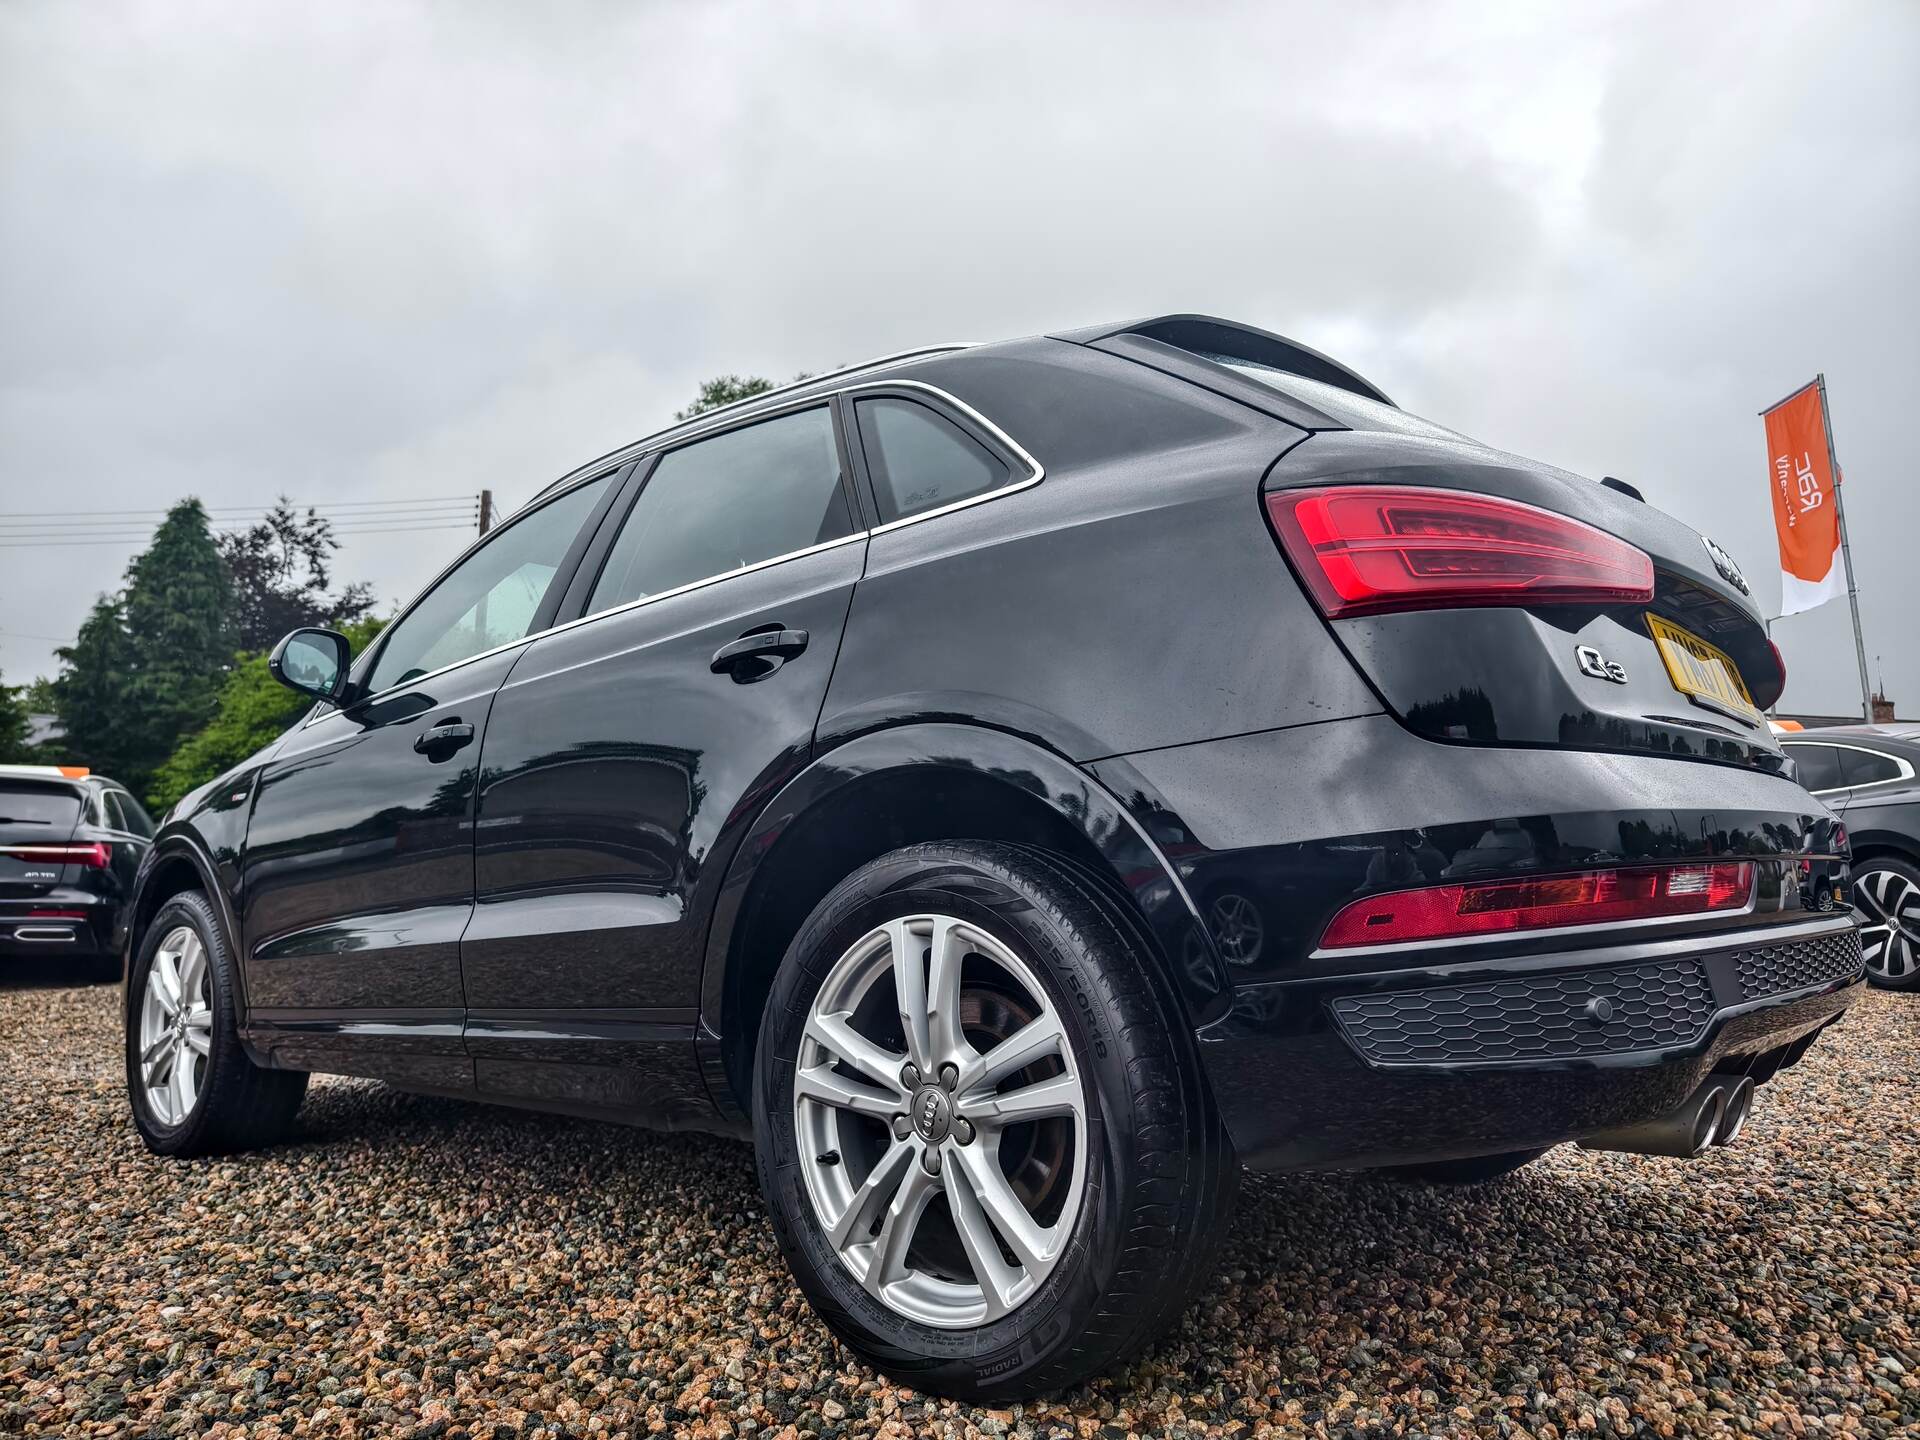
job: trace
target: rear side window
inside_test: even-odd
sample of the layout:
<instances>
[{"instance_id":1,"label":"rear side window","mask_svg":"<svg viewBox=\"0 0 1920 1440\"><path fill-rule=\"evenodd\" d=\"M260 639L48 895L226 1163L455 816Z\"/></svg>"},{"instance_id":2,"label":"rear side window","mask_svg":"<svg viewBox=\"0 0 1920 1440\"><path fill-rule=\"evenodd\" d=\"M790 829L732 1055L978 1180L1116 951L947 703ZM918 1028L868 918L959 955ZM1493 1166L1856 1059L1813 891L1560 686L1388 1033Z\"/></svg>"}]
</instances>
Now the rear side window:
<instances>
[{"instance_id":1,"label":"rear side window","mask_svg":"<svg viewBox=\"0 0 1920 1440\"><path fill-rule=\"evenodd\" d=\"M62 839L71 833L80 816L81 804L79 796L72 789L10 784L0 788L0 826L16 826L59 831Z\"/></svg>"},{"instance_id":2,"label":"rear side window","mask_svg":"<svg viewBox=\"0 0 1920 1440\"><path fill-rule=\"evenodd\" d=\"M1900 764L1891 757L1874 752L1849 749L1840 752L1841 773L1847 786L1861 786L1880 783L1900 778L1902 771Z\"/></svg>"},{"instance_id":3,"label":"rear side window","mask_svg":"<svg viewBox=\"0 0 1920 1440\"><path fill-rule=\"evenodd\" d=\"M842 482L841 464L830 411L824 406L770 419L668 452L654 468L620 530L589 600L589 612L607 609L848 536L854 529Z\"/></svg>"},{"instance_id":4,"label":"rear side window","mask_svg":"<svg viewBox=\"0 0 1920 1440\"><path fill-rule=\"evenodd\" d=\"M1805 789L1814 793L1838 788L1846 783L1843 779L1837 750L1833 746L1816 744L1796 744L1786 747L1796 763L1798 783Z\"/></svg>"},{"instance_id":5,"label":"rear side window","mask_svg":"<svg viewBox=\"0 0 1920 1440\"><path fill-rule=\"evenodd\" d=\"M1008 465L944 416L918 403L889 397L860 400L855 405L863 446L882 524L919 514L1000 488L1012 479Z\"/></svg>"},{"instance_id":6,"label":"rear side window","mask_svg":"<svg viewBox=\"0 0 1920 1440\"><path fill-rule=\"evenodd\" d=\"M151 837L154 832L152 822L140 805L129 793L106 790L103 794L107 806L109 823L112 827L143 837Z\"/></svg>"}]
</instances>

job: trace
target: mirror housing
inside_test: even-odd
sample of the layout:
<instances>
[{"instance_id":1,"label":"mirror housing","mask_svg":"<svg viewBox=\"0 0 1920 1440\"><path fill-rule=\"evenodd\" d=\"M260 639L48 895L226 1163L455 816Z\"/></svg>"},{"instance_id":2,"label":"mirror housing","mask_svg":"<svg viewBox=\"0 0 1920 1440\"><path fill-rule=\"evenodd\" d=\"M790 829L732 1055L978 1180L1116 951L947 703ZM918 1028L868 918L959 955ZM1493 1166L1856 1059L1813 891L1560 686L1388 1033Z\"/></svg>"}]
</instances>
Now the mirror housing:
<instances>
[{"instance_id":1,"label":"mirror housing","mask_svg":"<svg viewBox=\"0 0 1920 1440\"><path fill-rule=\"evenodd\" d=\"M330 630L309 627L293 630L278 642L268 657L268 671L280 683L298 692L332 704L339 704L348 688L351 645L345 636Z\"/></svg>"}]
</instances>

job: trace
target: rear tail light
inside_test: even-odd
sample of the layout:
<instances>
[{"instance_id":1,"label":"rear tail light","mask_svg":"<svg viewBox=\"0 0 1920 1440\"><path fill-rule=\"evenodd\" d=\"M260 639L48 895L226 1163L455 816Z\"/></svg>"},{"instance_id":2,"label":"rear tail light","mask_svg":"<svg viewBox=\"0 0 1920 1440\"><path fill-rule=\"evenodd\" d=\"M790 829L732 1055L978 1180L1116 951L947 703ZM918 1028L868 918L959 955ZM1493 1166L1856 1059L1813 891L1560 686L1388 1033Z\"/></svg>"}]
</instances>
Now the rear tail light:
<instances>
[{"instance_id":1,"label":"rear tail light","mask_svg":"<svg viewBox=\"0 0 1920 1440\"><path fill-rule=\"evenodd\" d=\"M109 846L100 842L61 844L26 844L0 845L0 856L28 862L48 864L75 864L90 868L106 868L110 863Z\"/></svg>"},{"instance_id":2,"label":"rear tail light","mask_svg":"<svg viewBox=\"0 0 1920 1440\"><path fill-rule=\"evenodd\" d=\"M1371 896L1347 905L1334 916L1321 937L1320 948L1331 949L1496 934L1743 909L1750 902L1754 879L1754 864L1743 861L1627 868L1424 888Z\"/></svg>"},{"instance_id":3,"label":"rear tail light","mask_svg":"<svg viewBox=\"0 0 1920 1440\"><path fill-rule=\"evenodd\" d=\"M1366 485L1276 491L1265 496L1266 507L1282 545L1322 612L1330 618L1415 609L1500 606L1644 604L1653 598L1654 578L1650 557L1632 545L1585 523L1519 502L1454 490Z\"/></svg>"}]
</instances>

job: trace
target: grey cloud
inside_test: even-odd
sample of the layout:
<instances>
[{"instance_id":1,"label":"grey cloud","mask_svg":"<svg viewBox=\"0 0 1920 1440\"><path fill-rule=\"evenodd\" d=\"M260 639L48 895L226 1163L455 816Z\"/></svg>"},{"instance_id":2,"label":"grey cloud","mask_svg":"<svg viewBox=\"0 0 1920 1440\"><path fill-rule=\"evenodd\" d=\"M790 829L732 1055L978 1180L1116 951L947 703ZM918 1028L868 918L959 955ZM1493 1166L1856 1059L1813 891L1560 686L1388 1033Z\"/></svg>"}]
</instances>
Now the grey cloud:
<instances>
[{"instance_id":1,"label":"grey cloud","mask_svg":"<svg viewBox=\"0 0 1920 1440\"><path fill-rule=\"evenodd\" d=\"M1593 474L1620 473L1733 548L1773 599L1757 408L1820 367L1829 372L1873 645L1907 708L1920 711L1920 570L1908 560L1917 507L1901 422L1920 381L1913 237L1920 222L1920 15L1909 5L1686 7L1262 7L604 6L553 12L404 3L272 11L212 1L106 9L27 3L0 12L0 509L157 509L190 490L217 504L495 491L512 504L575 463L656 426L717 370L792 374L936 338L990 338L1169 308L1228 312L1335 350L1412 408L1489 441ZM124 552L0 549L0 632L69 636ZM1841 609L1785 623L1794 705L1840 709L1854 692ZM355 536L342 570L402 599L461 542L454 535ZM48 644L0 634L0 668L14 681L49 666Z\"/></svg>"}]
</instances>

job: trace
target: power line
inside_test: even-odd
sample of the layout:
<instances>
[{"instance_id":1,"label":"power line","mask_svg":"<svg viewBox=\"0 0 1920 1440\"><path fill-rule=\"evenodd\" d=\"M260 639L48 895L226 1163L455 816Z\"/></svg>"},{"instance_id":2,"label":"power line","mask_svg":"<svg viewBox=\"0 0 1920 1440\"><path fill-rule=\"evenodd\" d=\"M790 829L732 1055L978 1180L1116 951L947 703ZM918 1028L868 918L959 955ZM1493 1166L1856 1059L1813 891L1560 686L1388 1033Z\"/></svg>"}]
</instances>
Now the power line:
<instances>
[{"instance_id":1,"label":"power line","mask_svg":"<svg viewBox=\"0 0 1920 1440\"><path fill-rule=\"evenodd\" d=\"M396 498L377 500L287 502L293 510L315 509L328 511L390 506L406 507L457 503L477 507L478 497L472 493L464 495ZM51 519L102 516L132 519L164 519L169 511L128 510L124 511L69 510L52 512L0 512L0 519ZM275 504L267 506L251 505L204 507L208 514L266 514L279 507Z\"/></svg>"},{"instance_id":2,"label":"power line","mask_svg":"<svg viewBox=\"0 0 1920 1440\"><path fill-rule=\"evenodd\" d=\"M75 546L111 546L142 547L150 541L151 535L91 537L87 538L35 537L17 538L0 532L0 548L51 548ZM467 522L433 522L387 526L371 526L341 530L335 533L351 535L364 535L437 531L467 531L473 527Z\"/></svg>"},{"instance_id":3,"label":"power line","mask_svg":"<svg viewBox=\"0 0 1920 1440\"><path fill-rule=\"evenodd\" d=\"M0 527L40 530L100 528L119 530L138 529L151 532L146 522L111 516L86 517L70 519L11 517L0 516ZM426 505L378 511L341 512L313 512L321 519L345 523L360 520L380 520L413 515L426 515L446 517L477 516L480 508L473 501L460 505ZM223 516L210 518L214 529L250 528L259 521L253 517Z\"/></svg>"}]
</instances>

